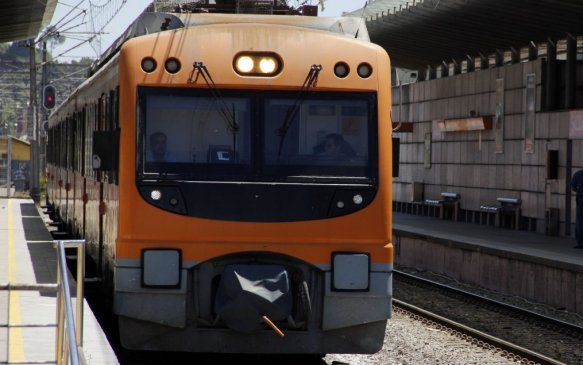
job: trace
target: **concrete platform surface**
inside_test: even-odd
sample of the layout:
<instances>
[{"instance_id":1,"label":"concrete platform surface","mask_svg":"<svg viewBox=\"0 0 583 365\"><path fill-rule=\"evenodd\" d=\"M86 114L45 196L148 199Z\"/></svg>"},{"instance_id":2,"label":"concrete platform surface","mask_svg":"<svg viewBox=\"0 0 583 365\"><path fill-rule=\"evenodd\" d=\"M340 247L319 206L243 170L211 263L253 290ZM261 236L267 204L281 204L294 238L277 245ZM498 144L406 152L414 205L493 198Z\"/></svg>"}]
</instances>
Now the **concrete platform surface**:
<instances>
[{"instance_id":1,"label":"concrete platform surface","mask_svg":"<svg viewBox=\"0 0 583 365\"><path fill-rule=\"evenodd\" d=\"M0 284L39 284L56 283L57 261L56 251L53 247L53 240L45 225L42 217L32 200L26 199L0 199ZM0 291L0 364L55 363L56 314L56 294L48 292L10 290L12 291ZM105 364L119 364L115 355L88 304L84 302L84 315L83 351L88 364L100 365Z\"/></svg>"},{"instance_id":2,"label":"concrete platform surface","mask_svg":"<svg viewBox=\"0 0 583 365\"><path fill-rule=\"evenodd\" d=\"M410 236L429 237L433 240L457 245L463 247L471 248L493 253L510 258L516 258L543 263L557 267L568 268L575 271L583 273L583 249L574 249L576 241L570 238L542 235L537 233L462 222L458 222L432 217L393 212L393 229L395 233L406 234Z\"/></svg>"},{"instance_id":3,"label":"concrete platform surface","mask_svg":"<svg viewBox=\"0 0 583 365\"><path fill-rule=\"evenodd\" d=\"M416 268L444 275L467 284L473 284L501 293L518 297L583 315L583 249L575 249L575 240L563 237L547 236L536 233L448 220L411 214L393 213L393 241L395 245L395 262L397 266Z\"/></svg>"}]
</instances>

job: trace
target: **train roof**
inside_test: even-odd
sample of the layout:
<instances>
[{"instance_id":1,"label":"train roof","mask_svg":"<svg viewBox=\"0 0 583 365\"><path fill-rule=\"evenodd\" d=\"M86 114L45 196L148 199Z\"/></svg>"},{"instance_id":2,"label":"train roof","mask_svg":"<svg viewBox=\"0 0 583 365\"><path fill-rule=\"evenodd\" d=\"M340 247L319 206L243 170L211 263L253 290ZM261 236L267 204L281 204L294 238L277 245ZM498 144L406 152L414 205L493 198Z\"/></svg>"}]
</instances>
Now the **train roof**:
<instances>
[{"instance_id":1,"label":"train roof","mask_svg":"<svg viewBox=\"0 0 583 365\"><path fill-rule=\"evenodd\" d=\"M266 24L283 25L315 29L339 34L348 37L370 42L369 36L365 23L362 19L353 17L319 17L288 15L262 15L240 14L228 14L174 13L146 12L141 14L111 46L94 62L89 71L89 75L93 75L115 55L126 41L132 38L158 32L176 29L217 24L230 24L243 23Z\"/></svg>"}]
</instances>

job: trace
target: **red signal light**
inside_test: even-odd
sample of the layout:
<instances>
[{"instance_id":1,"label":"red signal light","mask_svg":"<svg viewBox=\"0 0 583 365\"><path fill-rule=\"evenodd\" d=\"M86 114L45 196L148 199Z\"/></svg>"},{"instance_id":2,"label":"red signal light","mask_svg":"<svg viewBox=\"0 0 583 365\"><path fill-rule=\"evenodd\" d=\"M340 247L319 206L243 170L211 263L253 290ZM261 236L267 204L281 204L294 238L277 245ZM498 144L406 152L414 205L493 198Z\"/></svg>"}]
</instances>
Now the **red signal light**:
<instances>
[{"instance_id":1,"label":"red signal light","mask_svg":"<svg viewBox=\"0 0 583 365\"><path fill-rule=\"evenodd\" d=\"M56 104L56 88L52 85L47 85L44 87L43 94L43 105L45 109L50 110L54 108Z\"/></svg>"}]
</instances>

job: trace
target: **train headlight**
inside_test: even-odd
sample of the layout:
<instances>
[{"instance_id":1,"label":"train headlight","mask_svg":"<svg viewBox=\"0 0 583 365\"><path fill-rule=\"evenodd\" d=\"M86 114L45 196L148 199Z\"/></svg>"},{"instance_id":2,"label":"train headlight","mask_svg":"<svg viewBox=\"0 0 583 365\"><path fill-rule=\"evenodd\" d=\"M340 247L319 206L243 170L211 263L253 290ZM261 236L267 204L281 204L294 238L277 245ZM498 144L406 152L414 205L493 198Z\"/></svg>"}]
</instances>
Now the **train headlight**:
<instances>
[{"instance_id":1,"label":"train headlight","mask_svg":"<svg viewBox=\"0 0 583 365\"><path fill-rule=\"evenodd\" d=\"M283 63L279 55L272 52L243 52L236 55L233 61L233 66L236 73L242 76L256 76L273 77L280 73L282 68Z\"/></svg>"},{"instance_id":2,"label":"train headlight","mask_svg":"<svg viewBox=\"0 0 583 365\"><path fill-rule=\"evenodd\" d=\"M349 66L344 62L338 62L334 67L334 71L335 75L339 78L343 78L347 77L350 71Z\"/></svg>"},{"instance_id":3,"label":"train headlight","mask_svg":"<svg viewBox=\"0 0 583 365\"><path fill-rule=\"evenodd\" d=\"M333 253L332 262L332 289L339 291L365 291L369 289L370 259L369 255L365 253Z\"/></svg>"},{"instance_id":4,"label":"train headlight","mask_svg":"<svg viewBox=\"0 0 583 365\"><path fill-rule=\"evenodd\" d=\"M240 56L236 61L236 68L238 72L239 73L243 73L243 74L251 72L254 68L254 59L248 56Z\"/></svg>"},{"instance_id":5,"label":"train headlight","mask_svg":"<svg viewBox=\"0 0 583 365\"><path fill-rule=\"evenodd\" d=\"M152 190L150 193L150 195L151 199L157 201L161 199L162 195L161 191L159 190Z\"/></svg>"},{"instance_id":6,"label":"train headlight","mask_svg":"<svg viewBox=\"0 0 583 365\"><path fill-rule=\"evenodd\" d=\"M176 249L150 249L142 251L142 286L146 287L165 288L176 288L180 287L181 277L181 251Z\"/></svg>"},{"instance_id":7,"label":"train headlight","mask_svg":"<svg viewBox=\"0 0 583 365\"><path fill-rule=\"evenodd\" d=\"M372 67L367 63L362 63L358 65L357 71L358 75L362 78L367 78L371 76L372 72Z\"/></svg>"},{"instance_id":8,"label":"train headlight","mask_svg":"<svg viewBox=\"0 0 583 365\"><path fill-rule=\"evenodd\" d=\"M167 72L173 74L177 73L181 69L181 65L179 60L175 58L169 58L165 63L165 68Z\"/></svg>"},{"instance_id":9,"label":"train headlight","mask_svg":"<svg viewBox=\"0 0 583 365\"><path fill-rule=\"evenodd\" d=\"M156 61L153 58L149 57L145 57L141 62L141 66L143 71L147 73L151 73L152 72L156 69L157 65Z\"/></svg>"},{"instance_id":10,"label":"train headlight","mask_svg":"<svg viewBox=\"0 0 583 365\"><path fill-rule=\"evenodd\" d=\"M269 74L273 73L276 68L276 63L274 59L272 58L263 58L260 60L259 67L260 71L265 74Z\"/></svg>"}]
</instances>

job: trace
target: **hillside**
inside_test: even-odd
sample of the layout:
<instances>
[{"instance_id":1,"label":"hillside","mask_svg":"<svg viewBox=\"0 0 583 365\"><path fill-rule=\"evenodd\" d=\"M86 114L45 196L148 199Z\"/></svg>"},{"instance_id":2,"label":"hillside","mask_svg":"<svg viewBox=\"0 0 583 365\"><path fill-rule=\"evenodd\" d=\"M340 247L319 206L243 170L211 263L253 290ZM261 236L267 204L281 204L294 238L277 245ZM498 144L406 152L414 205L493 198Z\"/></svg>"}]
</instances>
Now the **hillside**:
<instances>
[{"instance_id":1,"label":"hillside","mask_svg":"<svg viewBox=\"0 0 583 365\"><path fill-rule=\"evenodd\" d=\"M0 44L0 135L10 134L22 139L27 139L27 135L30 130L28 120L28 107L30 96L30 66L29 57L30 49L27 42L15 42L10 44ZM51 62L52 56L47 52L47 83L53 84L57 90L57 104L65 100L72 91L85 79L87 67L91 64L92 59L84 59L67 63ZM36 68L37 102L39 106L39 118L42 118L42 80L42 50L36 49Z\"/></svg>"}]
</instances>

